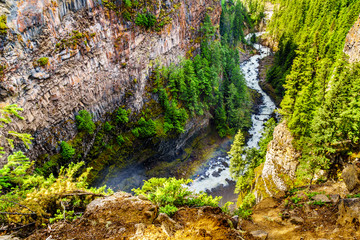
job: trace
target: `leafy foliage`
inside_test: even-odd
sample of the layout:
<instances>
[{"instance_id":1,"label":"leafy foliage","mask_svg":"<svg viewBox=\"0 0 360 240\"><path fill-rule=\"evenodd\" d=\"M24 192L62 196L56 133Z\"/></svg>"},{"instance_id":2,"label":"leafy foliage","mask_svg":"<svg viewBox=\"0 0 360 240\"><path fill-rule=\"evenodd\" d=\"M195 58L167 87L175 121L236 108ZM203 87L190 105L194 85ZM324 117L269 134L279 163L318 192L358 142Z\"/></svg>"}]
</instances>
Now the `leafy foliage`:
<instances>
[{"instance_id":1,"label":"leafy foliage","mask_svg":"<svg viewBox=\"0 0 360 240\"><path fill-rule=\"evenodd\" d=\"M150 118L147 122L142 116L138 122L138 127L132 129L132 133L133 133L135 137L146 138L152 137L152 136L156 135L156 129L155 122L151 119Z\"/></svg>"},{"instance_id":2,"label":"leafy foliage","mask_svg":"<svg viewBox=\"0 0 360 240\"><path fill-rule=\"evenodd\" d=\"M7 212L13 212L20 213L17 215L9 215L5 218L1 220L8 223L21 223L25 224L30 222L47 223L50 216L57 213L57 209L63 209L62 205L67 205L71 207L75 207L84 209L87 204L99 193L106 194L105 187L98 189L89 189L86 182L90 169L88 169L76 178L77 171L85 164L81 162L76 164L71 163L66 170L63 166L61 169L58 178L54 178L52 175L47 178L36 174L32 174L28 173L17 177L16 186L18 187L13 191L1 196L0 200L9 203L0 205L0 211ZM23 171L28 172L30 165L28 164L20 167ZM89 193L83 197L76 195L80 192Z\"/></svg>"},{"instance_id":3,"label":"leafy foliage","mask_svg":"<svg viewBox=\"0 0 360 240\"><path fill-rule=\"evenodd\" d=\"M136 25L144 27L147 29L148 29L154 26L156 22L156 17L152 14L148 12L146 13L138 13L138 14L135 20Z\"/></svg>"},{"instance_id":4,"label":"leafy foliage","mask_svg":"<svg viewBox=\"0 0 360 240\"><path fill-rule=\"evenodd\" d=\"M61 156L66 160L70 160L75 154L75 149L71 148L73 147L67 143L68 142L62 141L60 145L61 147Z\"/></svg>"},{"instance_id":5,"label":"leafy foliage","mask_svg":"<svg viewBox=\"0 0 360 240\"><path fill-rule=\"evenodd\" d=\"M254 173L255 168L265 161L267 146L273 138L273 132L276 125L275 119L271 118L265 124L265 126L262 132L262 136L259 142L259 149L255 148L244 148L245 140L243 134L239 131L235 137L230 151L229 152L229 156L231 156L230 163L230 171L232 176L236 181L236 187L235 191L238 192L248 193L251 189L253 182L255 176Z\"/></svg>"},{"instance_id":6,"label":"leafy foliage","mask_svg":"<svg viewBox=\"0 0 360 240\"><path fill-rule=\"evenodd\" d=\"M129 122L129 118L128 117L130 113L130 111L126 111L126 110L120 107L117 111L116 114L116 122L123 124L125 124Z\"/></svg>"},{"instance_id":7,"label":"leafy foliage","mask_svg":"<svg viewBox=\"0 0 360 240\"><path fill-rule=\"evenodd\" d=\"M0 35L6 35L7 33L8 28L7 25L7 16L5 15L1 15L0 18Z\"/></svg>"},{"instance_id":8,"label":"leafy foliage","mask_svg":"<svg viewBox=\"0 0 360 240\"><path fill-rule=\"evenodd\" d=\"M207 205L210 206L217 207L221 197L215 197L209 196L205 193L201 193L197 194L189 190L185 185L191 182L191 180L178 179L172 178L152 178L144 182L143 188L133 189L136 195L142 195L146 197L155 204L156 204L160 207L160 211L171 215L175 213L178 207L183 206L203 206Z\"/></svg>"},{"instance_id":9,"label":"leafy foliage","mask_svg":"<svg viewBox=\"0 0 360 240\"><path fill-rule=\"evenodd\" d=\"M92 116L89 112L85 110L81 110L80 112L79 110L79 115L76 116L77 124L79 130L84 131L90 134L93 134L96 127L95 128L95 124L92 120Z\"/></svg>"},{"instance_id":10,"label":"leafy foliage","mask_svg":"<svg viewBox=\"0 0 360 240\"><path fill-rule=\"evenodd\" d=\"M2 131L0 137L1 142L0 149L0 156L1 158L4 153L5 155L4 148L8 146L12 149L14 148L14 143L16 140L24 144L27 149L31 143L32 137L30 134L23 133L19 133L14 131ZM4 107L0 107L0 128L6 128L4 127L9 124L13 121L13 117L21 120L25 119L18 113L24 110L15 104L11 105L5 105ZM8 143L4 145L3 146L4 143Z\"/></svg>"},{"instance_id":11,"label":"leafy foliage","mask_svg":"<svg viewBox=\"0 0 360 240\"><path fill-rule=\"evenodd\" d=\"M310 181L318 169L328 169L336 164L336 154L346 155L358 148L360 135L359 120L359 102L358 90L360 73L358 64L349 64L345 59L343 52L345 37L357 18L360 10L360 1L341 1L335 0L323 1L307 0L297 1L277 0L278 6L268 27L270 34L279 44L279 50L276 56L275 66L268 73L267 80L273 84L278 93L284 95L281 105L283 114L288 121L288 125L296 139L297 147L303 151L299 173L309 177Z\"/></svg>"}]
</instances>

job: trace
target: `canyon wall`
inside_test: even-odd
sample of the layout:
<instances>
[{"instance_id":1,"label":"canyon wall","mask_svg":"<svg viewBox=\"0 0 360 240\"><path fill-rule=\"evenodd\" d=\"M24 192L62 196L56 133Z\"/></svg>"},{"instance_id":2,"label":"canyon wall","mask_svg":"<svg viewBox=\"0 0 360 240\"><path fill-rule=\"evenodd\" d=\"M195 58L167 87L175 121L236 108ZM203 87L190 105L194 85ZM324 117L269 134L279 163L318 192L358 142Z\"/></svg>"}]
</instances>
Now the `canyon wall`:
<instances>
[{"instance_id":1,"label":"canyon wall","mask_svg":"<svg viewBox=\"0 0 360 240\"><path fill-rule=\"evenodd\" d=\"M124 21L118 13L103 6L104 4L95 0L58 0L20 1L14 0L0 3L0 15L7 15L7 33L0 35L0 69L2 69L0 77L0 101L2 105L15 103L23 109L24 121L16 121L12 126L15 131L31 133L35 139L29 155L34 158L44 153L55 153L59 141L71 139L76 135L75 115L79 110L86 109L94 115L94 120L101 120L107 112L112 112L122 104L134 111L140 111L144 105L144 97L147 93L146 85L149 81L149 74L155 66L176 63L189 52L199 47L198 38L200 25L206 13L210 15L213 23L218 25L221 12L220 1L212 0L191 1L187 0L161 1L153 3L157 17L165 12L171 21L158 31L145 30L131 22Z\"/></svg>"}]
</instances>

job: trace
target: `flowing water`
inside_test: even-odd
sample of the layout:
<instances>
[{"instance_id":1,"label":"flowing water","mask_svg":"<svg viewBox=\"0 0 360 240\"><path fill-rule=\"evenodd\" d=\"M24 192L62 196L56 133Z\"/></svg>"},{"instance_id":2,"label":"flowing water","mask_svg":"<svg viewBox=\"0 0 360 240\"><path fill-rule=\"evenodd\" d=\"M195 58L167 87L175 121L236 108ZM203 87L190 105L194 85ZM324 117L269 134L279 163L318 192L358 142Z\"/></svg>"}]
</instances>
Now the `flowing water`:
<instances>
[{"instance_id":1,"label":"flowing water","mask_svg":"<svg viewBox=\"0 0 360 240\"><path fill-rule=\"evenodd\" d=\"M219 204L223 204L228 201L236 201L237 197L234 193L235 183L233 179L231 178L229 169L230 159L226 152L219 150L219 153L209 160L202 168L201 167L193 178L194 182L190 185L190 189L198 192L202 191L207 192L214 196L223 196L222 202ZM240 67L244 75L246 83L248 87L255 90L261 94L263 99L262 103L259 107L259 112L252 114L252 126L249 132L251 137L247 142L246 146L250 148L259 148L258 144L264 127L264 124L269 117L274 111L276 107L274 103L267 94L263 91L259 85L259 60L264 58L271 54L271 49L260 44L254 44L253 46L257 49L258 53L245 62L241 63ZM230 143L223 149L229 150ZM248 42L251 36L251 35L246 36ZM255 33L257 37L263 33Z\"/></svg>"}]
</instances>

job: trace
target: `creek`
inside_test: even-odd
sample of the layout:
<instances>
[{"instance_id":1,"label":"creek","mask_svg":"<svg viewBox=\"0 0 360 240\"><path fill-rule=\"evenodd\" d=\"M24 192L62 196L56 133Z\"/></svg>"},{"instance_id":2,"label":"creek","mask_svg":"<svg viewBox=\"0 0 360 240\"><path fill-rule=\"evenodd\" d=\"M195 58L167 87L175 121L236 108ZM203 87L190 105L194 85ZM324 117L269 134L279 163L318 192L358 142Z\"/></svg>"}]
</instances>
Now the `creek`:
<instances>
[{"instance_id":1,"label":"creek","mask_svg":"<svg viewBox=\"0 0 360 240\"><path fill-rule=\"evenodd\" d=\"M230 157L226 154L230 149L231 144L226 144L221 146L220 146L213 156L200 168L192 178L194 182L190 185L190 189L198 192L203 191L215 196L222 196L222 199L220 203L222 205L228 201L236 202L238 196L234 193L236 182L230 177ZM252 126L249 132L250 137L246 143L246 147L251 148L259 148L258 142L259 143L265 123L276 108L275 104L267 94L263 91L259 85L259 72L260 60L270 55L272 51L267 47L256 43L252 45L257 50L257 54L252 56L248 60L241 63L240 67L244 75L245 80L248 87L257 91L262 97L262 103L258 108L259 110L252 114ZM255 34L257 38L264 33L259 32ZM246 38L248 42L253 34L250 34Z\"/></svg>"},{"instance_id":2,"label":"creek","mask_svg":"<svg viewBox=\"0 0 360 240\"><path fill-rule=\"evenodd\" d=\"M218 142L215 148L210 155L205 160L201 159L199 166L194 169L195 174L191 176L193 183L188 187L192 190L196 192L204 191L213 196L223 196L220 205L224 204L228 201L236 202L238 196L234 193L236 182L230 177L230 157L226 154L231 149L232 139L227 138ZM256 43L252 45L258 52L245 61L240 64L247 86L261 94L262 98L261 104L257 108L258 110L252 114L252 126L248 133L250 137L246 143L246 147L251 148L259 148L258 144L261 137L264 124L270 117L276 107L274 103L267 94L263 91L259 85L259 61L271 54L271 50L267 47ZM137 188L142 186L144 180L149 178L148 173L152 168L144 163L135 163L121 168L108 168L104 170L103 175L94 185L99 187L105 184L109 187L116 191L120 190L130 192L132 188ZM165 168L154 176L158 177L172 177L175 173ZM172 167L176 169L181 166L177 166L176 159L169 159L169 163L176 163ZM183 161L191 162L193 157L190 154L188 159ZM247 36L247 41L251 39L251 34ZM255 33L257 37L263 33ZM206 139L208 136L204 136Z\"/></svg>"}]
</instances>

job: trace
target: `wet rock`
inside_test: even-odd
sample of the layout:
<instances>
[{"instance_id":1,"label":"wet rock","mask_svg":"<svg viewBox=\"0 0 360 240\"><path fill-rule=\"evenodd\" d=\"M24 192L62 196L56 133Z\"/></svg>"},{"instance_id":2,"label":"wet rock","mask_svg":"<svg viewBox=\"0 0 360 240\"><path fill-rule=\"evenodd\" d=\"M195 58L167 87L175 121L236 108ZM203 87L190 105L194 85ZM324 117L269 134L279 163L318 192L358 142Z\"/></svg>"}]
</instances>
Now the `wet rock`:
<instances>
[{"instance_id":1,"label":"wet rock","mask_svg":"<svg viewBox=\"0 0 360 240\"><path fill-rule=\"evenodd\" d=\"M221 172L221 168L220 170L213 172L212 175L214 177L219 177Z\"/></svg>"},{"instance_id":2,"label":"wet rock","mask_svg":"<svg viewBox=\"0 0 360 240\"><path fill-rule=\"evenodd\" d=\"M254 239L265 240L267 239L268 235L268 233L264 231L260 230L255 230L257 231L253 231L249 233L253 236Z\"/></svg>"},{"instance_id":3,"label":"wet rock","mask_svg":"<svg viewBox=\"0 0 360 240\"><path fill-rule=\"evenodd\" d=\"M304 219L300 217L291 217L289 221L293 224L296 225L300 225L304 223Z\"/></svg>"},{"instance_id":4,"label":"wet rock","mask_svg":"<svg viewBox=\"0 0 360 240\"><path fill-rule=\"evenodd\" d=\"M346 185L346 186L350 193L351 192L354 190L358 189L360 185L359 176L359 170L355 165L351 164L344 169L342 173L342 177Z\"/></svg>"},{"instance_id":5,"label":"wet rock","mask_svg":"<svg viewBox=\"0 0 360 240\"><path fill-rule=\"evenodd\" d=\"M360 222L360 198L350 198L348 199L341 199L338 206L339 212L338 211L339 216L337 220L337 223L342 226L345 226L350 227Z\"/></svg>"},{"instance_id":6,"label":"wet rock","mask_svg":"<svg viewBox=\"0 0 360 240\"><path fill-rule=\"evenodd\" d=\"M312 200L316 201L320 201L324 203L331 203L332 201L332 200L328 198L325 194L319 194L314 196L313 195Z\"/></svg>"}]
</instances>

